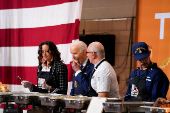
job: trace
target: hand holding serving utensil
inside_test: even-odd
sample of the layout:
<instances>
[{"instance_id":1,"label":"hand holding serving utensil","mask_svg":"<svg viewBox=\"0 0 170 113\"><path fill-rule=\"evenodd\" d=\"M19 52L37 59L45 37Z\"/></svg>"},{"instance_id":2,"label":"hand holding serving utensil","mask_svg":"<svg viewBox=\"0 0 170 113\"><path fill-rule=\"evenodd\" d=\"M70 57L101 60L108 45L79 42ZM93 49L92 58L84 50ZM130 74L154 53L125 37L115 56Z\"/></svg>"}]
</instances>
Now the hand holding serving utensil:
<instances>
[{"instance_id":1,"label":"hand holding serving utensil","mask_svg":"<svg viewBox=\"0 0 170 113\"><path fill-rule=\"evenodd\" d=\"M24 87L25 88L29 88L30 90L32 83L28 82L30 81L27 81L23 80L25 81L21 80L21 79L18 75L17 77L21 82L21 83Z\"/></svg>"}]
</instances>

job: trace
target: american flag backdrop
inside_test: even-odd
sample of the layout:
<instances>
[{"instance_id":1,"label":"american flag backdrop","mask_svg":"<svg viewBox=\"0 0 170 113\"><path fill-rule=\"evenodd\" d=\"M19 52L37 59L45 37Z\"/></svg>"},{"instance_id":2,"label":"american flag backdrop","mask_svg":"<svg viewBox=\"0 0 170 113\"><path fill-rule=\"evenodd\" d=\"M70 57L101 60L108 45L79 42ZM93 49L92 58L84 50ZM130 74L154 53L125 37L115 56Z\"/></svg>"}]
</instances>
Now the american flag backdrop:
<instances>
[{"instance_id":1,"label":"american flag backdrop","mask_svg":"<svg viewBox=\"0 0 170 113\"><path fill-rule=\"evenodd\" d=\"M67 66L68 70L68 77L69 87L68 92L70 91L73 71L72 70L70 63L72 59L69 49L71 43L79 38L79 22L81 15L82 4L82 0L0 0L0 80L3 84L7 84L8 88L12 91L24 91L28 89L22 87L20 82L17 78L17 76L20 76L22 80L26 80L32 82L30 83L36 84L37 75L38 58L37 60L38 52L38 46L41 42L46 41L52 41L56 44L58 48L61 53L61 57L64 62Z\"/></svg>"}]
</instances>

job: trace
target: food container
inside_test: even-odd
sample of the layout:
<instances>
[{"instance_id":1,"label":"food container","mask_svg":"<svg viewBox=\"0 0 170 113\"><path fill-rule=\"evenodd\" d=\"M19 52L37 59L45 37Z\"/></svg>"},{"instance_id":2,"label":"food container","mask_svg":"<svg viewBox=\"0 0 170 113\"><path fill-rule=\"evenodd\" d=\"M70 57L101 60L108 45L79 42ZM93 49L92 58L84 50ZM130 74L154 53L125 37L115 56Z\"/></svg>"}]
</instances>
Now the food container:
<instances>
[{"instance_id":1,"label":"food container","mask_svg":"<svg viewBox=\"0 0 170 113\"><path fill-rule=\"evenodd\" d=\"M103 103L104 109L104 111L107 112L113 112L120 113L127 112L127 108L124 106L123 106L122 102L105 102Z\"/></svg>"},{"instance_id":2,"label":"food container","mask_svg":"<svg viewBox=\"0 0 170 113\"><path fill-rule=\"evenodd\" d=\"M0 92L0 102L14 102L14 101L13 97L10 96L14 93L10 92Z\"/></svg>"},{"instance_id":3,"label":"food container","mask_svg":"<svg viewBox=\"0 0 170 113\"><path fill-rule=\"evenodd\" d=\"M135 112L135 113L140 112L144 112L146 111L139 106L146 105L144 106L149 106L153 105L153 102L104 102L103 104L105 112L116 112L120 113L129 112Z\"/></svg>"},{"instance_id":4,"label":"food container","mask_svg":"<svg viewBox=\"0 0 170 113\"><path fill-rule=\"evenodd\" d=\"M61 97L61 96L65 96L62 94L46 94L39 96L39 97L41 101L41 105L45 106L49 106L53 107L58 106L60 105Z\"/></svg>"},{"instance_id":5,"label":"food container","mask_svg":"<svg viewBox=\"0 0 170 113\"><path fill-rule=\"evenodd\" d=\"M145 109L145 113L169 113L170 112L170 108L165 108L159 107L145 106L139 106L144 109Z\"/></svg>"},{"instance_id":6,"label":"food container","mask_svg":"<svg viewBox=\"0 0 170 113\"><path fill-rule=\"evenodd\" d=\"M91 98L92 97L88 97L80 96L79 97L75 97L65 98L61 99L65 102L65 108L80 109L87 109L88 106L90 102Z\"/></svg>"},{"instance_id":7,"label":"food container","mask_svg":"<svg viewBox=\"0 0 170 113\"><path fill-rule=\"evenodd\" d=\"M27 93L20 93L18 94L16 93L12 95L14 98L15 103L18 104L28 104L26 105L32 104L33 101L38 101L38 97L40 94L36 92L31 92Z\"/></svg>"},{"instance_id":8,"label":"food container","mask_svg":"<svg viewBox=\"0 0 170 113\"><path fill-rule=\"evenodd\" d=\"M136 101L134 102L123 102L123 106L127 107L128 111L131 112L144 112L146 111L139 106L151 106L155 103L154 102L150 102L140 101Z\"/></svg>"}]
</instances>

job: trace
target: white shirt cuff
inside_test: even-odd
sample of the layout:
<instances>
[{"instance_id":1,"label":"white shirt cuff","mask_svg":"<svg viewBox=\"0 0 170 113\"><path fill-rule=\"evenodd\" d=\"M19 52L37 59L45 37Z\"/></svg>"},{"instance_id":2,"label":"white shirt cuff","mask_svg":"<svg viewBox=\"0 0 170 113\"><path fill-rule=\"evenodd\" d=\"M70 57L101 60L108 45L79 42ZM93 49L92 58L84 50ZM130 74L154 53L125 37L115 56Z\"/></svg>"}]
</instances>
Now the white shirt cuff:
<instances>
[{"instance_id":1,"label":"white shirt cuff","mask_svg":"<svg viewBox=\"0 0 170 113\"><path fill-rule=\"evenodd\" d=\"M82 71L80 70L79 70L75 73L75 77Z\"/></svg>"}]
</instances>

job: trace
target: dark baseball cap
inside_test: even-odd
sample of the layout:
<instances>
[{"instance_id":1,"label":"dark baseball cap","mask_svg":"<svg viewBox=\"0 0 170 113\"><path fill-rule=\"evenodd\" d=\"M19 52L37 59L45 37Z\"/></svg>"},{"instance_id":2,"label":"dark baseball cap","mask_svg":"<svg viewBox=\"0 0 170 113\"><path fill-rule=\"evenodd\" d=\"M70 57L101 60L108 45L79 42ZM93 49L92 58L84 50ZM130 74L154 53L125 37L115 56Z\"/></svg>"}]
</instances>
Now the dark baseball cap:
<instances>
[{"instance_id":1,"label":"dark baseball cap","mask_svg":"<svg viewBox=\"0 0 170 113\"><path fill-rule=\"evenodd\" d=\"M132 50L134 57L136 61L141 59L149 57L150 55L149 51L148 46L145 42L139 42L135 44L134 44L132 48Z\"/></svg>"}]
</instances>

